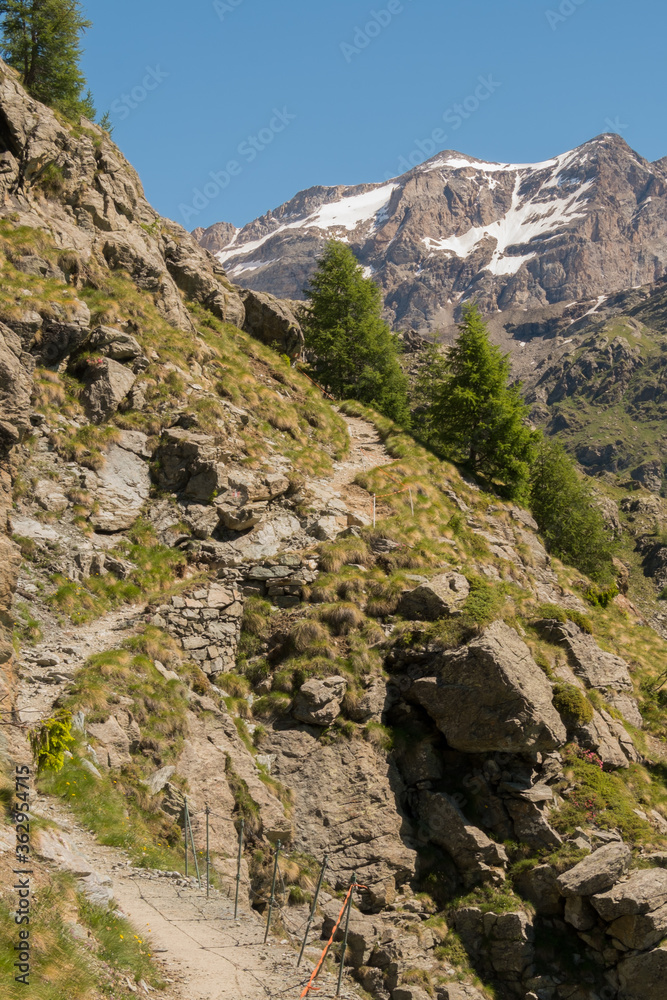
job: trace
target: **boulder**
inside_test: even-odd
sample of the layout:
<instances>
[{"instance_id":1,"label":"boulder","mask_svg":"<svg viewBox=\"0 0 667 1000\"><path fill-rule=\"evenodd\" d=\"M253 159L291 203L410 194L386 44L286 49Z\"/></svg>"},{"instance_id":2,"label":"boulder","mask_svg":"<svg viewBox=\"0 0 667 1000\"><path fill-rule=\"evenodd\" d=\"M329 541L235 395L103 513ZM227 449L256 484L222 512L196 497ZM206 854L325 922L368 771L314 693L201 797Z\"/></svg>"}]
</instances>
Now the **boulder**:
<instances>
[{"instance_id":1,"label":"boulder","mask_svg":"<svg viewBox=\"0 0 667 1000\"><path fill-rule=\"evenodd\" d=\"M94 868L86 857L82 855L67 834L56 828L47 828L35 830L32 836L31 848L38 857L45 859L54 863L60 868L80 877L90 876L93 872Z\"/></svg>"},{"instance_id":2,"label":"boulder","mask_svg":"<svg viewBox=\"0 0 667 1000\"><path fill-rule=\"evenodd\" d=\"M645 953L632 956L621 961L617 968L620 989L618 994L619 1000L665 1000L665 986L667 982L667 947L661 947Z\"/></svg>"},{"instance_id":3,"label":"boulder","mask_svg":"<svg viewBox=\"0 0 667 1000\"><path fill-rule=\"evenodd\" d=\"M245 531L259 524L266 511L266 502L262 502L238 507L223 503L216 503L216 515L226 528L236 531Z\"/></svg>"},{"instance_id":4,"label":"boulder","mask_svg":"<svg viewBox=\"0 0 667 1000\"><path fill-rule=\"evenodd\" d=\"M61 485L51 480L38 480L33 489L33 499L45 510L57 513L61 512L66 509L69 503Z\"/></svg>"},{"instance_id":5,"label":"boulder","mask_svg":"<svg viewBox=\"0 0 667 1000\"><path fill-rule=\"evenodd\" d=\"M42 323L33 336L23 339L30 352L37 360L38 364L48 367L55 367L84 344L89 335L90 319L90 312L86 303L78 299L68 301L66 305L54 302L47 302L43 310Z\"/></svg>"},{"instance_id":6,"label":"boulder","mask_svg":"<svg viewBox=\"0 0 667 1000\"><path fill-rule=\"evenodd\" d=\"M367 964L375 944L379 937L382 929L382 923L367 915L360 913L354 906L350 912L348 943L348 953L350 964L356 968ZM324 919L322 929L322 939L328 940L338 919L342 904L340 900L335 899L323 905ZM344 934L344 919L337 930L334 941L342 941Z\"/></svg>"},{"instance_id":7,"label":"boulder","mask_svg":"<svg viewBox=\"0 0 667 1000\"><path fill-rule=\"evenodd\" d=\"M227 488L227 479L226 472L220 461L220 451L213 437L174 426L163 433L155 455L156 461L155 477L158 484L164 490L183 494L193 501L210 502L216 493Z\"/></svg>"},{"instance_id":8,"label":"boulder","mask_svg":"<svg viewBox=\"0 0 667 1000\"><path fill-rule=\"evenodd\" d=\"M667 936L667 903L658 909L650 912L630 914L619 917L611 923L606 932L631 950L645 950L658 943Z\"/></svg>"},{"instance_id":9,"label":"boulder","mask_svg":"<svg viewBox=\"0 0 667 1000\"><path fill-rule=\"evenodd\" d=\"M550 620L540 622L540 628L550 641L564 647L568 652L575 673L591 688L611 688L618 691L623 690L631 691L633 686L627 663L620 657L600 649L592 636L584 632L573 621L562 622Z\"/></svg>"},{"instance_id":10,"label":"boulder","mask_svg":"<svg viewBox=\"0 0 667 1000\"><path fill-rule=\"evenodd\" d=\"M217 509L209 505L190 504L187 508L183 519L197 539L204 540L210 537L218 526L219 521Z\"/></svg>"},{"instance_id":11,"label":"boulder","mask_svg":"<svg viewBox=\"0 0 667 1000\"><path fill-rule=\"evenodd\" d=\"M298 536L301 530L301 524L295 516L286 512L282 512L262 522L254 528L228 544L229 552L241 556L247 560L256 560L263 559L273 556L282 549L286 547L285 542L294 536Z\"/></svg>"},{"instance_id":12,"label":"boulder","mask_svg":"<svg viewBox=\"0 0 667 1000\"><path fill-rule=\"evenodd\" d=\"M562 843L562 839L549 823L546 817L544 808L538 803L527 799L506 799L505 806L512 820L516 839L520 842L524 842L538 848L545 847L558 848Z\"/></svg>"},{"instance_id":13,"label":"boulder","mask_svg":"<svg viewBox=\"0 0 667 1000\"><path fill-rule=\"evenodd\" d=\"M126 362L135 360L143 355L142 347L133 336L121 330L105 326L97 326L92 332L87 346L96 352L117 362Z\"/></svg>"},{"instance_id":14,"label":"boulder","mask_svg":"<svg viewBox=\"0 0 667 1000\"><path fill-rule=\"evenodd\" d=\"M595 709L592 720L588 723L578 725L573 731L573 735L577 742L585 749L595 751L602 761L605 770L610 770L629 767L628 755L619 740L617 735L611 728L607 720ZM632 742L628 733L623 729L625 736L624 743L632 748Z\"/></svg>"},{"instance_id":15,"label":"boulder","mask_svg":"<svg viewBox=\"0 0 667 1000\"><path fill-rule=\"evenodd\" d=\"M321 541L334 541L346 526L342 518L332 515L325 515L316 520L310 529L311 535Z\"/></svg>"},{"instance_id":16,"label":"boulder","mask_svg":"<svg viewBox=\"0 0 667 1000\"><path fill-rule=\"evenodd\" d=\"M90 522L97 531L112 533L130 528L139 516L150 494L150 477L147 463L133 453L115 445L107 451L105 465L95 473L88 470L85 474L86 486L95 497L96 505L94 512L90 516Z\"/></svg>"},{"instance_id":17,"label":"boulder","mask_svg":"<svg viewBox=\"0 0 667 1000\"><path fill-rule=\"evenodd\" d=\"M282 353L290 353L289 348L294 345L288 343L289 331L295 328L300 334L300 326L293 311L287 303L265 292L251 291L243 291L241 295L245 308L245 321L243 325L244 330L265 344L273 347Z\"/></svg>"},{"instance_id":18,"label":"boulder","mask_svg":"<svg viewBox=\"0 0 667 1000\"><path fill-rule=\"evenodd\" d=\"M362 723L371 720L380 722L387 702L388 693L386 683L380 679L375 679L369 686L356 705L350 708L349 715L354 721Z\"/></svg>"},{"instance_id":19,"label":"boulder","mask_svg":"<svg viewBox=\"0 0 667 1000\"><path fill-rule=\"evenodd\" d=\"M600 847L572 868L558 877L557 882L560 891L565 897L574 896L590 896L604 892L609 889L628 871L632 855L630 847L621 842L614 842Z\"/></svg>"},{"instance_id":20,"label":"boulder","mask_svg":"<svg viewBox=\"0 0 667 1000\"><path fill-rule=\"evenodd\" d=\"M619 711L627 722L639 729L643 728L644 722L639 710L636 700L628 695L623 693L610 691L606 694L606 699L610 705Z\"/></svg>"},{"instance_id":21,"label":"boulder","mask_svg":"<svg viewBox=\"0 0 667 1000\"><path fill-rule=\"evenodd\" d=\"M568 896L565 901L564 919L578 931L587 931L596 926L597 920L597 914L585 897L581 896Z\"/></svg>"},{"instance_id":22,"label":"boulder","mask_svg":"<svg viewBox=\"0 0 667 1000\"><path fill-rule=\"evenodd\" d=\"M467 884L487 880L494 875L493 869L503 868L507 861L507 855L503 846L496 843L488 838L485 833L468 821L454 799L445 793L423 790L419 796L419 818L431 842L447 851L461 872Z\"/></svg>"},{"instance_id":23,"label":"boulder","mask_svg":"<svg viewBox=\"0 0 667 1000\"><path fill-rule=\"evenodd\" d=\"M514 883L519 893L533 904L538 915L543 916L560 916L563 911L563 900L558 889L556 872L549 864L543 864L521 872L514 877Z\"/></svg>"},{"instance_id":24,"label":"boulder","mask_svg":"<svg viewBox=\"0 0 667 1000\"><path fill-rule=\"evenodd\" d=\"M114 895L112 887L112 882L110 877L101 875L98 872L94 871L87 876L77 880L77 884L79 889L91 904L106 911L114 899Z\"/></svg>"},{"instance_id":25,"label":"boulder","mask_svg":"<svg viewBox=\"0 0 667 1000\"><path fill-rule=\"evenodd\" d=\"M130 741L127 734L120 724L115 716L111 716L105 723L87 724L88 733L96 738L104 753L98 753L100 760L113 768L118 768L131 762L130 747Z\"/></svg>"},{"instance_id":26,"label":"boulder","mask_svg":"<svg viewBox=\"0 0 667 1000\"><path fill-rule=\"evenodd\" d=\"M347 689L347 682L343 677L333 676L322 679L313 679L305 682L296 696L293 709L293 714L298 720L308 724L326 727L336 719L340 712L340 706Z\"/></svg>"},{"instance_id":27,"label":"boulder","mask_svg":"<svg viewBox=\"0 0 667 1000\"><path fill-rule=\"evenodd\" d=\"M640 483L649 491L657 494L661 493L664 471L663 463L656 459L644 463L631 471L630 475L633 480Z\"/></svg>"},{"instance_id":28,"label":"boulder","mask_svg":"<svg viewBox=\"0 0 667 1000\"><path fill-rule=\"evenodd\" d=\"M437 664L438 676L416 680L409 690L408 697L417 701L428 712L453 748L469 753L502 751L516 753L551 750L566 743L566 730L552 703L552 688L546 676L535 663L527 646L514 629L499 621L489 626L481 635L463 648L443 655Z\"/></svg>"},{"instance_id":29,"label":"boulder","mask_svg":"<svg viewBox=\"0 0 667 1000\"><path fill-rule=\"evenodd\" d=\"M397 608L397 613L408 620L432 620L458 613L469 594L470 588L467 580L461 573L446 573L434 577L429 581L402 595Z\"/></svg>"},{"instance_id":30,"label":"boulder","mask_svg":"<svg viewBox=\"0 0 667 1000\"><path fill-rule=\"evenodd\" d=\"M626 881L620 882L611 889L592 897L591 902L602 918L607 921L612 921L622 916L648 913L663 907L667 902L667 870L660 868L650 868L632 872Z\"/></svg>"},{"instance_id":31,"label":"boulder","mask_svg":"<svg viewBox=\"0 0 667 1000\"><path fill-rule=\"evenodd\" d=\"M500 979L506 981L515 981L520 979L527 966L531 963L533 955L533 928L530 918L526 913L518 911L498 914L491 912L483 914L482 926L486 941L485 958L489 963L494 974Z\"/></svg>"},{"instance_id":32,"label":"boulder","mask_svg":"<svg viewBox=\"0 0 667 1000\"><path fill-rule=\"evenodd\" d=\"M135 376L127 367L109 358L105 358L89 362L85 377L86 385L80 396L88 418L94 423L101 423L113 415L134 384Z\"/></svg>"},{"instance_id":33,"label":"boulder","mask_svg":"<svg viewBox=\"0 0 667 1000\"><path fill-rule=\"evenodd\" d=\"M172 777L176 770L175 766L167 766L160 769L147 779L146 783L152 795L155 795L163 789Z\"/></svg>"},{"instance_id":34,"label":"boulder","mask_svg":"<svg viewBox=\"0 0 667 1000\"><path fill-rule=\"evenodd\" d=\"M430 1000L430 994L425 990L418 986L410 985L402 985L395 988L391 994L391 1000Z\"/></svg>"},{"instance_id":35,"label":"boulder","mask_svg":"<svg viewBox=\"0 0 667 1000\"><path fill-rule=\"evenodd\" d=\"M438 988L438 996L439 1000L484 1000L483 996L474 986L458 983L448 983Z\"/></svg>"},{"instance_id":36,"label":"boulder","mask_svg":"<svg viewBox=\"0 0 667 1000\"><path fill-rule=\"evenodd\" d=\"M149 445L147 435L141 431L121 430L119 436L118 443L124 450L129 451L143 458L148 459L152 457L152 450Z\"/></svg>"}]
</instances>

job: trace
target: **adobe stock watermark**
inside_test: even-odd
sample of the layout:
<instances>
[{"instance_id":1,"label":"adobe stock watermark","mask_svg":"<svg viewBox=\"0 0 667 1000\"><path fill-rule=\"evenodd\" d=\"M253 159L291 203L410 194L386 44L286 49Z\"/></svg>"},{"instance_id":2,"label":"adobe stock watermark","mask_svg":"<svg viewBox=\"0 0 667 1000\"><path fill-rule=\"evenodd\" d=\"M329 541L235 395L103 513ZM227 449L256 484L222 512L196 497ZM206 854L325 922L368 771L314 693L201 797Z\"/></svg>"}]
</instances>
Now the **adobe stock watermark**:
<instances>
[{"instance_id":1,"label":"adobe stock watermark","mask_svg":"<svg viewBox=\"0 0 667 1000\"><path fill-rule=\"evenodd\" d=\"M557 9L549 9L545 11L545 16L550 26L552 31L554 31L576 13L577 9L581 7L587 0L562 0Z\"/></svg>"},{"instance_id":2,"label":"adobe stock watermark","mask_svg":"<svg viewBox=\"0 0 667 1000\"><path fill-rule=\"evenodd\" d=\"M351 63L354 57L361 54L371 43L373 39L378 37L392 22L394 18L404 12L405 4L400 0L388 0L387 5L379 10L370 10L369 19L363 26L356 25L352 43L340 42L340 49L347 63Z\"/></svg>"},{"instance_id":3,"label":"adobe stock watermark","mask_svg":"<svg viewBox=\"0 0 667 1000\"><path fill-rule=\"evenodd\" d=\"M451 105L442 115L442 119L453 131L457 131L503 84L499 81L495 80L491 73L486 76L479 76L477 87L459 103ZM387 172L384 180L389 180L416 167L442 149L451 134L438 126L425 139L415 139L415 148L408 154L399 158L397 172Z\"/></svg>"},{"instance_id":4,"label":"adobe stock watermark","mask_svg":"<svg viewBox=\"0 0 667 1000\"><path fill-rule=\"evenodd\" d=\"M254 135L250 135L239 144L236 151L240 159L230 159L222 170L209 172L209 180L200 188L194 188L191 204L180 203L179 208L185 226L189 227L190 221L197 216L216 198L229 187L234 177L238 177L243 171L245 165L249 165L275 140L276 136L282 132L298 117L290 112L285 106L282 109L274 108L272 117L267 126L261 129Z\"/></svg>"},{"instance_id":5,"label":"adobe stock watermark","mask_svg":"<svg viewBox=\"0 0 667 1000\"><path fill-rule=\"evenodd\" d=\"M609 117L604 120L609 132L620 133L629 127L629 123L622 123L619 116L614 119Z\"/></svg>"},{"instance_id":6,"label":"adobe stock watermark","mask_svg":"<svg viewBox=\"0 0 667 1000\"><path fill-rule=\"evenodd\" d=\"M227 14L231 13L245 2L245 0L213 0L213 9L215 10L220 21L224 21Z\"/></svg>"},{"instance_id":7,"label":"adobe stock watermark","mask_svg":"<svg viewBox=\"0 0 667 1000\"><path fill-rule=\"evenodd\" d=\"M145 74L141 82L128 93L124 93L111 104L110 111L122 121L126 120L137 107L147 99L150 93L156 90L169 75L158 65L154 67L147 66Z\"/></svg>"}]
</instances>

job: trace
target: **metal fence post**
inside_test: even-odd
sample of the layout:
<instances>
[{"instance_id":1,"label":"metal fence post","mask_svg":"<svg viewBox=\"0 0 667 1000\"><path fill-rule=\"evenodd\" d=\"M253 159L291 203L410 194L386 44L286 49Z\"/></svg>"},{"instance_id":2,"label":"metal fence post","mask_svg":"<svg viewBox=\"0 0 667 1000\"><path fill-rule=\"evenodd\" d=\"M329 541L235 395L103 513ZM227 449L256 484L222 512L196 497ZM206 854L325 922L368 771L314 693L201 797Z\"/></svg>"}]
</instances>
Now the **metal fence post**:
<instances>
[{"instance_id":1,"label":"metal fence post","mask_svg":"<svg viewBox=\"0 0 667 1000\"><path fill-rule=\"evenodd\" d=\"M265 944L267 942L273 907L275 900L275 888L278 866L278 862L281 845L280 840L277 840L274 866L269 904L268 915L264 941Z\"/></svg>"},{"instance_id":2,"label":"metal fence post","mask_svg":"<svg viewBox=\"0 0 667 1000\"><path fill-rule=\"evenodd\" d=\"M344 936L342 950L338 979L336 997L340 996L344 966L348 937L350 917L350 913L352 905L353 890L356 883L356 873L353 873L346 915Z\"/></svg>"},{"instance_id":3,"label":"metal fence post","mask_svg":"<svg viewBox=\"0 0 667 1000\"><path fill-rule=\"evenodd\" d=\"M236 884L234 914L235 921L237 918L239 890L241 875L241 869L243 845L244 827L244 819L241 819L239 832L238 853Z\"/></svg>"},{"instance_id":4,"label":"metal fence post","mask_svg":"<svg viewBox=\"0 0 667 1000\"><path fill-rule=\"evenodd\" d=\"M193 856L195 861L196 871L199 888L201 888L201 879L196 850L190 818L188 809L187 814L187 821L189 830Z\"/></svg>"},{"instance_id":5,"label":"metal fence post","mask_svg":"<svg viewBox=\"0 0 667 1000\"><path fill-rule=\"evenodd\" d=\"M184 821L183 819L184 827L185 855L185 876L188 877L188 810L187 797L185 797L184 814Z\"/></svg>"},{"instance_id":6,"label":"metal fence post","mask_svg":"<svg viewBox=\"0 0 667 1000\"><path fill-rule=\"evenodd\" d=\"M205 811L206 819L206 893L208 899L210 890L210 863L209 840L209 823L210 809L208 803L206 803Z\"/></svg>"},{"instance_id":7,"label":"metal fence post","mask_svg":"<svg viewBox=\"0 0 667 1000\"><path fill-rule=\"evenodd\" d=\"M297 963L297 968L300 966L310 930L314 917L326 867L328 862L328 855L325 854L323 860L315 893L303 940L300 951Z\"/></svg>"}]
</instances>

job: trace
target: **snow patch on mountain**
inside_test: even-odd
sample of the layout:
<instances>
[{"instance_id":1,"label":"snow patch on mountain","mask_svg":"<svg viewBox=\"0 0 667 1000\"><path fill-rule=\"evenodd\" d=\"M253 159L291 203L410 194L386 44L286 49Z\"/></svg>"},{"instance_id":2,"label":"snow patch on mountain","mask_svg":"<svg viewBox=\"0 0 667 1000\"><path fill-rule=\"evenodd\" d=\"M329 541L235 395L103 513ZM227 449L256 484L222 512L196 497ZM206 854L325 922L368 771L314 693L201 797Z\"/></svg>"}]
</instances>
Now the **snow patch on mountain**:
<instances>
[{"instance_id":1,"label":"snow patch on mountain","mask_svg":"<svg viewBox=\"0 0 667 1000\"><path fill-rule=\"evenodd\" d=\"M353 231L362 223L374 221L380 224L386 217L386 209L397 184L387 184L366 192L323 205L314 213L290 223L282 225L260 239L243 244L237 244L237 237L223 250L215 255L224 264L230 257L253 252L261 247L264 243L283 232L301 229L316 228L321 230L342 229Z\"/></svg>"},{"instance_id":2,"label":"snow patch on mountain","mask_svg":"<svg viewBox=\"0 0 667 1000\"><path fill-rule=\"evenodd\" d=\"M537 200L542 192L542 187L536 197L522 204L519 192L523 178L518 174L515 183L510 210L501 219L486 226L474 227L460 235L453 235L442 238L425 237L422 241L431 252L448 252L461 259L466 259L474 252L483 240L492 239L497 242L491 261L483 268L495 275L515 275L524 263L536 256L536 251L522 256L512 255L506 256L508 248L529 245L533 240L554 238L565 225L585 214L581 209L581 201L592 182L580 183L576 192L569 197L542 201Z\"/></svg>"}]
</instances>

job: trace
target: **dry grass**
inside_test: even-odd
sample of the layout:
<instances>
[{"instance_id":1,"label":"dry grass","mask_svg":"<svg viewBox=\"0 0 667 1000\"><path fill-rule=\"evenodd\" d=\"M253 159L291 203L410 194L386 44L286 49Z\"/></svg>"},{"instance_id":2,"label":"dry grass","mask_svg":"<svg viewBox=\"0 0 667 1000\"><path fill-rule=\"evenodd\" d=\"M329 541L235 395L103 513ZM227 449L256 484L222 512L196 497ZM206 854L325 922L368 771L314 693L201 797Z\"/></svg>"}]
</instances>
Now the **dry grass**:
<instances>
[{"instance_id":1,"label":"dry grass","mask_svg":"<svg viewBox=\"0 0 667 1000\"><path fill-rule=\"evenodd\" d=\"M303 654L315 645L322 644L326 645L329 638L329 633L316 621L312 619L304 619L294 625L290 631L289 636L289 644L293 651L298 654Z\"/></svg>"},{"instance_id":2,"label":"dry grass","mask_svg":"<svg viewBox=\"0 0 667 1000\"><path fill-rule=\"evenodd\" d=\"M333 635L338 636L345 636L355 629L360 628L364 623L365 619L363 614L355 605L347 603L338 603L319 609L317 613L319 618L327 624Z\"/></svg>"}]
</instances>

